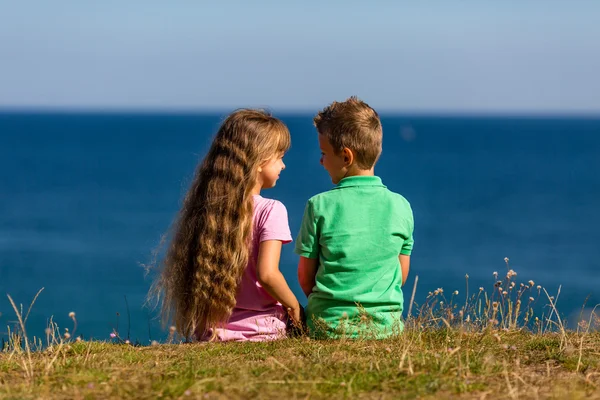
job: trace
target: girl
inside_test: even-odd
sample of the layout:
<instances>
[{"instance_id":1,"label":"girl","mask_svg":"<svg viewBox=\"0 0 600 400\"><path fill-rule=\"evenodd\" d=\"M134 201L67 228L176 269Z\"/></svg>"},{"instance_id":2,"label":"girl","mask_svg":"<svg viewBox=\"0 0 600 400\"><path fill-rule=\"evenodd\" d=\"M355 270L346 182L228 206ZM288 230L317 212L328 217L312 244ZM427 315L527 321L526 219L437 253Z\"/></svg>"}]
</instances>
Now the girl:
<instances>
[{"instance_id":1,"label":"girl","mask_svg":"<svg viewBox=\"0 0 600 400\"><path fill-rule=\"evenodd\" d=\"M278 268L282 244L292 241L284 204L260 196L261 190L274 187L284 166L282 159L290 144L290 134L285 124L264 111L243 109L228 116L220 127L208 153L198 168L174 226L173 235L163 262L163 270L153 286L153 290L162 300L161 312L164 321L172 319L177 330L181 335L202 340L239 341L248 340L257 341L278 339L285 336L287 313L295 325L300 323L300 305Z\"/></svg>"}]
</instances>

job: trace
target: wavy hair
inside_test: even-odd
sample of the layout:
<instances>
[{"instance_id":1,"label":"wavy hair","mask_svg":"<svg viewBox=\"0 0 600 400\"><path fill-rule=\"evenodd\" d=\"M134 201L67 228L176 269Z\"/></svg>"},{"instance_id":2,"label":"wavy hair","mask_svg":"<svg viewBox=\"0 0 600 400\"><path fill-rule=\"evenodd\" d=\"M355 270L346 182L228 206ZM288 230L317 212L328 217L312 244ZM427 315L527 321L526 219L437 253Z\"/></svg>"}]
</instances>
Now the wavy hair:
<instances>
[{"instance_id":1,"label":"wavy hair","mask_svg":"<svg viewBox=\"0 0 600 400\"><path fill-rule=\"evenodd\" d=\"M181 208L172 228L170 240L161 264L162 269L152 286L148 297L154 295L161 304L160 310L163 323L172 322L179 333L187 338L193 335L201 336L226 322L236 304L237 290L247 264L251 248L253 205L252 191L256 184L258 167L267 160L288 150L290 146L290 136L287 126L281 121L263 110L241 109L228 116L221 125L205 158L198 166Z\"/></svg>"}]
</instances>

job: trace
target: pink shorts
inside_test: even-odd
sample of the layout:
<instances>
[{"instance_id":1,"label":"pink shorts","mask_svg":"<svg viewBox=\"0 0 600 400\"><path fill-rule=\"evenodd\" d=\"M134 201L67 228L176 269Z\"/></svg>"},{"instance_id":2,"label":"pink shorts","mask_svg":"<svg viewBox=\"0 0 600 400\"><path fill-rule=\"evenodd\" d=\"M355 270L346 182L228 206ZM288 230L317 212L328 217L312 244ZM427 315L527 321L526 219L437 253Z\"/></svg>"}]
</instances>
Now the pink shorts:
<instances>
[{"instance_id":1,"label":"pink shorts","mask_svg":"<svg viewBox=\"0 0 600 400\"><path fill-rule=\"evenodd\" d=\"M222 328L216 328L216 341L265 341L282 339L286 337L286 330L287 316L282 306L278 305L277 307L267 311L259 311L238 309L234 309L232 315L226 325ZM209 341L213 335L211 331L199 336L199 341Z\"/></svg>"}]
</instances>

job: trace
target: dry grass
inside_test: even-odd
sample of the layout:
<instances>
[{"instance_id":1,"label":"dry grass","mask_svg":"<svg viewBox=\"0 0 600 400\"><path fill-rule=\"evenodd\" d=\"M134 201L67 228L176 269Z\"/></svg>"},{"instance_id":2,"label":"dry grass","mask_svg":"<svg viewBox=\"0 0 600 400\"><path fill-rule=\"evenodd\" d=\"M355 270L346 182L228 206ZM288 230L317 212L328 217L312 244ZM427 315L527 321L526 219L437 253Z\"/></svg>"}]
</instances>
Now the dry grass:
<instances>
[{"instance_id":1,"label":"dry grass","mask_svg":"<svg viewBox=\"0 0 600 400\"><path fill-rule=\"evenodd\" d=\"M534 334L517 331L466 333L453 329L442 328L437 330L409 330L401 337L380 341L355 340L323 341L291 339L267 343L172 344L143 347L97 342L76 342L31 353L33 378L21 363L28 354L9 352L0 353L0 398L307 398L336 398L348 396L362 398L532 398L600 398L600 333L567 333L567 345L561 350L562 336L558 333Z\"/></svg>"},{"instance_id":2,"label":"dry grass","mask_svg":"<svg viewBox=\"0 0 600 400\"><path fill-rule=\"evenodd\" d=\"M138 398L370 398L385 399L390 398L557 399L600 398L600 334L595 310L573 331L566 330L556 308L556 299L531 281L525 284L513 284L516 273L510 269L506 260L508 273L501 282L494 272L494 287L489 294L482 289L469 293L467 275L465 300L458 303L457 291L446 297L442 289L434 290L421 305L410 301L409 307L415 311L407 321L404 334L385 340L312 340L305 337L265 343L158 344L142 347L126 344L115 331L113 342L86 342L76 338L77 322L74 313L69 314L74 324L70 332L50 323L44 339L27 339L26 328L27 314L10 299L19 322L17 330L8 332L8 341L0 352L0 398ZM543 313L536 317L536 304Z\"/></svg>"}]
</instances>

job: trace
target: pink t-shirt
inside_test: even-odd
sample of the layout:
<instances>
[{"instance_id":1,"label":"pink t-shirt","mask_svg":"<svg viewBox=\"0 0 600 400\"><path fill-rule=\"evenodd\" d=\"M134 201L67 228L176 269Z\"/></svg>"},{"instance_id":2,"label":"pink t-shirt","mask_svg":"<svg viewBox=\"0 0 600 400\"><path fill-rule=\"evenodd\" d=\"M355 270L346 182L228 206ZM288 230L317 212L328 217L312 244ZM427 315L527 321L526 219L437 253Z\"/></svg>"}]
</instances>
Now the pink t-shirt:
<instances>
[{"instance_id":1,"label":"pink t-shirt","mask_svg":"<svg viewBox=\"0 0 600 400\"><path fill-rule=\"evenodd\" d=\"M285 336L287 315L283 308L258 282L256 267L260 242L271 240L279 240L285 244L292 241L288 220L287 210L281 202L255 195L254 202L252 251L249 256L249 261L241 281L237 296L237 303L228 322L224 328L218 328L216 334L218 341L261 341L278 339ZM210 335L203 337L207 339Z\"/></svg>"}]
</instances>

